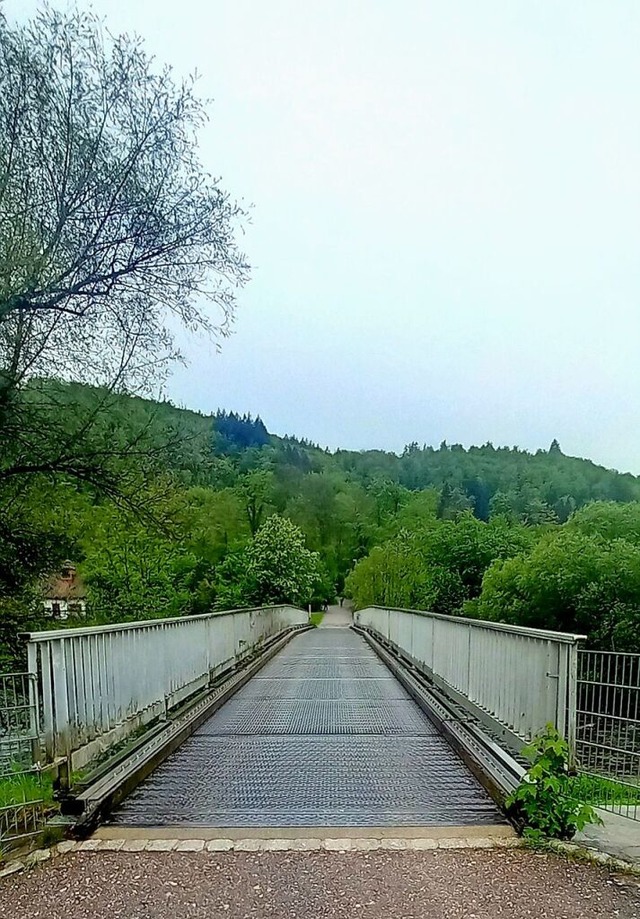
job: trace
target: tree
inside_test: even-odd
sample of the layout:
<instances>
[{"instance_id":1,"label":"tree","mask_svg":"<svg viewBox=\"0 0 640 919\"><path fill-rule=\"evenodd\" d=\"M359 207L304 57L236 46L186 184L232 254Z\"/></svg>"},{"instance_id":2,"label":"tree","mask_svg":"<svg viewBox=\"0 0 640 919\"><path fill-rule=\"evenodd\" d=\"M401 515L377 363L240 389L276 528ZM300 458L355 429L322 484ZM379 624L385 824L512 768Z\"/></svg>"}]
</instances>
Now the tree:
<instances>
[{"instance_id":1,"label":"tree","mask_svg":"<svg viewBox=\"0 0 640 919\"><path fill-rule=\"evenodd\" d=\"M474 498L465 493L461 488L451 486L448 481L445 481L441 493L438 509L438 517L442 519L454 519L457 515L462 514L473 508L474 504Z\"/></svg>"},{"instance_id":2,"label":"tree","mask_svg":"<svg viewBox=\"0 0 640 919\"><path fill-rule=\"evenodd\" d=\"M311 600L316 582L321 579L322 574L318 554L306 548L303 534L292 522L277 515L272 515L263 525L241 555L230 556L220 571L221 581L216 605L220 608L245 605L254 606L285 603L306 604Z\"/></svg>"},{"instance_id":3,"label":"tree","mask_svg":"<svg viewBox=\"0 0 640 919\"><path fill-rule=\"evenodd\" d=\"M206 114L190 80L176 84L168 68L157 72L138 38L109 37L93 14L76 11L62 15L47 8L24 26L11 27L0 13L0 366L0 482L39 474L73 476L102 487L106 463L116 450L85 450L97 410L64 417L51 394L34 388L25 397L25 383L36 374L103 383L111 390L149 387L176 352L171 331L177 324L225 335L233 315L236 287L247 279L247 265L233 238L243 212L198 161L196 139ZM215 319L206 304L218 310Z\"/></svg>"},{"instance_id":4,"label":"tree","mask_svg":"<svg viewBox=\"0 0 640 919\"><path fill-rule=\"evenodd\" d=\"M636 502L622 505L614 502L605 502L601 501L590 503L573 514L567 524L567 529L593 536L597 535L607 541L618 539L624 539L640 547L640 503Z\"/></svg>"},{"instance_id":5,"label":"tree","mask_svg":"<svg viewBox=\"0 0 640 919\"><path fill-rule=\"evenodd\" d=\"M192 611L194 592L188 576L197 563L195 557L174 534L160 533L145 526L109 503L93 509L90 519L82 520L82 537L80 541L88 557L81 567L89 592L89 615L93 622L114 622L180 615Z\"/></svg>"},{"instance_id":6,"label":"tree","mask_svg":"<svg viewBox=\"0 0 640 919\"><path fill-rule=\"evenodd\" d=\"M433 519L411 531L405 530L372 551L368 557L357 563L347 580L346 589L360 607L371 603L427 609L439 613L454 614L462 612L464 602L478 597L484 573L494 559L512 556L521 551L529 543L523 527L509 526L503 519L484 524L467 511L453 520L440 521Z\"/></svg>"},{"instance_id":7,"label":"tree","mask_svg":"<svg viewBox=\"0 0 640 919\"><path fill-rule=\"evenodd\" d=\"M0 517L0 673L24 669L26 665L24 641L18 637L21 631L25 631L41 618L42 598L35 587L39 575L54 571L71 552L72 542L64 528L33 514L27 517L14 509Z\"/></svg>"},{"instance_id":8,"label":"tree","mask_svg":"<svg viewBox=\"0 0 640 919\"><path fill-rule=\"evenodd\" d=\"M260 447L270 443L270 436L263 422L259 416L254 419L248 414L240 416L236 413L229 413L219 410L214 417L213 428L213 446L215 451L221 454L232 454L253 447Z\"/></svg>"},{"instance_id":9,"label":"tree","mask_svg":"<svg viewBox=\"0 0 640 919\"><path fill-rule=\"evenodd\" d=\"M266 469L257 469L248 473L240 480L239 489L244 506L248 524L252 536L256 535L262 524L273 493L274 483L273 473Z\"/></svg>"},{"instance_id":10,"label":"tree","mask_svg":"<svg viewBox=\"0 0 640 919\"><path fill-rule=\"evenodd\" d=\"M376 504L376 522L377 526L382 526L388 520L397 516L400 510L410 497L410 492L405 488L397 483L387 479L382 478L373 480L369 489L373 494Z\"/></svg>"},{"instance_id":11,"label":"tree","mask_svg":"<svg viewBox=\"0 0 640 919\"><path fill-rule=\"evenodd\" d=\"M221 561L225 555L241 548L248 539L249 529L242 500L234 489L226 488L215 490L211 488L194 487L181 494L178 510L180 527L185 536L186 546L201 559L212 566Z\"/></svg>"},{"instance_id":12,"label":"tree","mask_svg":"<svg viewBox=\"0 0 640 919\"><path fill-rule=\"evenodd\" d=\"M484 576L478 611L483 617L515 624L587 634L590 646L614 650L639 651L640 603L640 547L624 539L606 540L597 534L587 535L576 528L567 525L543 536L528 553L493 563Z\"/></svg>"}]
</instances>

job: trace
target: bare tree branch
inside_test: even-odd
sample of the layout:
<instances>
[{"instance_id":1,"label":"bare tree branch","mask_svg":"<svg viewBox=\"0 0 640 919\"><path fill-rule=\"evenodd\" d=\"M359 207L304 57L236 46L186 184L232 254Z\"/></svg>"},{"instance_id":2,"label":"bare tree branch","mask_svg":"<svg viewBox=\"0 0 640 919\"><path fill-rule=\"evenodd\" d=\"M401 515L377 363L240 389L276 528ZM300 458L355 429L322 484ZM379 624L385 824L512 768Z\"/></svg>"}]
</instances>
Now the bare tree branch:
<instances>
[{"instance_id":1,"label":"bare tree branch","mask_svg":"<svg viewBox=\"0 0 640 919\"><path fill-rule=\"evenodd\" d=\"M133 504L140 478L153 472L170 443L156 445L147 426L123 439L110 420L115 394L123 391L153 392L170 362L178 357L172 334L177 325L225 336L233 317L237 292L248 278L248 265L234 238L246 215L203 167L197 156L197 135L207 118L203 103L195 96L193 79L177 83L168 68L157 71L137 38L109 36L93 13L58 13L47 7L28 24L13 27L0 12L0 503L14 500L29 479L72 479ZM58 398L56 386L39 383L42 378L98 384L103 389L87 404L69 405L69 390Z\"/></svg>"}]
</instances>

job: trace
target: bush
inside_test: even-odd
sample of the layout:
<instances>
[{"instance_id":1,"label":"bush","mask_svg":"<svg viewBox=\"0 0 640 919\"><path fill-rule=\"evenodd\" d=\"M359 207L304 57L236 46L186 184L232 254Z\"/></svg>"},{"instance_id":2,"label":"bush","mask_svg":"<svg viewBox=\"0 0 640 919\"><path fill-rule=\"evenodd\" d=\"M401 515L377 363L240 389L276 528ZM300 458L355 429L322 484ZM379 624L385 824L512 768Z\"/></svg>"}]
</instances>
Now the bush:
<instances>
[{"instance_id":1,"label":"bush","mask_svg":"<svg viewBox=\"0 0 640 919\"><path fill-rule=\"evenodd\" d=\"M533 762L517 789L506 799L507 813L519 826L524 835L534 839L544 837L568 840L589 823L602 823L592 807L580 798L578 785L568 771L569 746L552 724L548 724L522 752Z\"/></svg>"}]
</instances>

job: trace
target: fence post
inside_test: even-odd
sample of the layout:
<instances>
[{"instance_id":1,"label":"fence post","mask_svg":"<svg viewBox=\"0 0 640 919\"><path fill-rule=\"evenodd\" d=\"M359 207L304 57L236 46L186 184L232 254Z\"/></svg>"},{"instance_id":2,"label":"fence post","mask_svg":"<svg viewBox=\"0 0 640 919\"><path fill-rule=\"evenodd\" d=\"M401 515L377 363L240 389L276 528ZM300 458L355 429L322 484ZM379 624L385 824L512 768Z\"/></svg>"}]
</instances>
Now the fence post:
<instances>
[{"instance_id":1,"label":"fence post","mask_svg":"<svg viewBox=\"0 0 640 919\"><path fill-rule=\"evenodd\" d=\"M27 647L28 673L29 729L31 735L32 751L32 760L34 765L39 764L41 759L39 695L37 683L38 676L37 661L37 645L29 643Z\"/></svg>"},{"instance_id":2,"label":"fence post","mask_svg":"<svg viewBox=\"0 0 640 919\"><path fill-rule=\"evenodd\" d=\"M567 695L566 738L569 748L569 768L573 770L576 765L576 735L577 713L577 689L578 667L578 643L577 641L567 646L568 656Z\"/></svg>"}]
</instances>

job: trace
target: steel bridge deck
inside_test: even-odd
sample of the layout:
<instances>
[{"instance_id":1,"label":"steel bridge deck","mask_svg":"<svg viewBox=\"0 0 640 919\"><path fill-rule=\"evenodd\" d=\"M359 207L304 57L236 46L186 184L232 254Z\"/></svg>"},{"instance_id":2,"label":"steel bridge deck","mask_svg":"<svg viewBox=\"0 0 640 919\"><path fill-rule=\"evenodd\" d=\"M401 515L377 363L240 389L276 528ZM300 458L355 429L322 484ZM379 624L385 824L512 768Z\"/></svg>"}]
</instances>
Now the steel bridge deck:
<instances>
[{"instance_id":1,"label":"steel bridge deck","mask_svg":"<svg viewBox=\"0 0 640 919\"><path fill-rule=\"evenodd\" d=\"M347 629L316 629L296 637L129 796L114 815L113 822L121 826L212 826L216 827L337 826L449 826L505 823L495 805L405 690L360 636Z\"/></svg>"}]
</instances>

